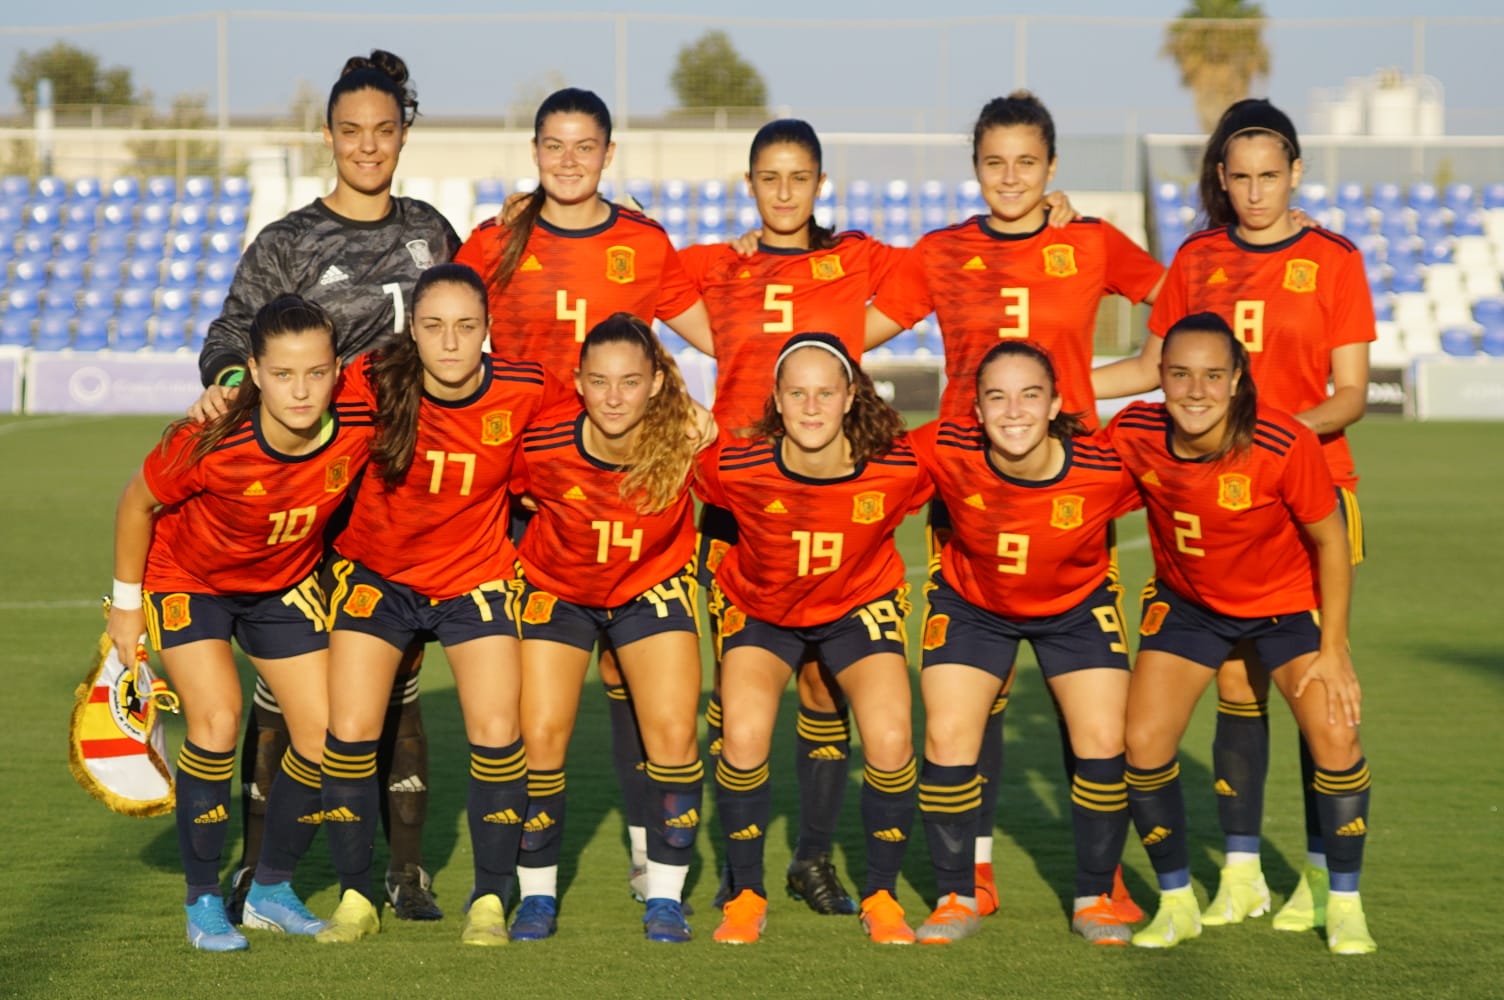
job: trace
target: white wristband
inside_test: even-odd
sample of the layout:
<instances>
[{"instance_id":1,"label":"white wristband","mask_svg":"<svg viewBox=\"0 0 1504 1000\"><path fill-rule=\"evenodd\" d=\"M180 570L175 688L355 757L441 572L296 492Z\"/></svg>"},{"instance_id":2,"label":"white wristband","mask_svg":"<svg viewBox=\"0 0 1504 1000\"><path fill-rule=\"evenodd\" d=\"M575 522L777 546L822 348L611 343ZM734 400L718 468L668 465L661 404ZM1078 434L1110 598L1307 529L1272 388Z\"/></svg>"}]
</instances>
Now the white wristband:
<instances>
[{"instance_id":1,"label":"white wristband","mask_svg":"<svg viewBox=\"0 0 1504 1000\"><path fill-rule=\"evenodd\" d=\"M112 590L111 607L124 611L132 611L142 609L142 583L126 583L114 578Z\"/></svg>"}]
</instances>

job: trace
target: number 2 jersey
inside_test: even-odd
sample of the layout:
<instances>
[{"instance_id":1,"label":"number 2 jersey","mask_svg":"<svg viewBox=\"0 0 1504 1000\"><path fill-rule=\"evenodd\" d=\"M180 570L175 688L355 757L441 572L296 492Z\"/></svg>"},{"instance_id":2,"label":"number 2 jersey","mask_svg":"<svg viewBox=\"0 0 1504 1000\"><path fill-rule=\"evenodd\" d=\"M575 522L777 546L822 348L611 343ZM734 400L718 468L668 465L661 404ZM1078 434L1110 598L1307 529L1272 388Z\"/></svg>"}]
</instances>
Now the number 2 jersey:
<instances>
[{"instance_id":1,"label":"number 2 jersey","mask_svg":"<svg viewBox=\"0 0 1504 1000\"><path fill-rule=\"evenodd\" d=\"M717 443L699 454L696 490L704 501L729 509L736 517L740 538L727 552L716 571L717 584L737 607L760 620L784 627L810 627L834 622L853 608L877 599L905 583L905 568L892 537L900 521L928 501L934 489L910 447L900 438L886 455L868 460L846 477L829 480L812 479L790 471L782 463L780 438L740 440L723 431Z\"/></svg>"},{"instance_id":2,"label":"number 2 jersey","mask_svg":"<svg viewBox=\"0 0 1504 1000\"><path fill-rule=\"evenodd\" d=\"M324 550L323 528L367 462L375 431L374 414L365 401L344 394L332 405L326 440L308 455L288 456L275 451L263 437L258 414L251 417L198 462L189 461L200 425L181 425L164 445L150 452L141 468L146 485L163 506L155 515L144 585L148 591L227 595L268 593L289 589L314 570Z\"/></svg>"},{"instance_id":3,"label":"number 2 jersey","mask_svg":"<svg viewBox=\"0 0 1504 1000\"><path fill-rule=\"evenodd\" d=\"M627 470L598 460L585 451L582 434L587 415L578 401L572 400L545 413L523 434L523 457L511 490L529 493L538 504L538 514L529 521L519 550L527 579L541 589L576 605L610 609L627 603L682 570L691 562L695 551L694 509L687 483L674 503L660 513L640 514L635 498L623 499L619 489Z\"/></svg>"},{"instance_id":4,"label":"number 2 jersey","mask_svg":"<svg viewBox=\"0 0 1504 1000\"><path fill-rule=\"evenodd\" d=\"M539 361L553 377L569 382L578 365L580 344L593 326L616 312L628 312L645 321L675 318L696 304L699 298L662 227L645 215L613 204L606 221L595 227L577 230L562 229L538 218L520 263L504 290L496 290L491 279L505 249L510 231L489 219L475 228L454 259L475 269L488 284L492 344L499 353Z\"/></svg>"},{"instance_id":5,"label":"number 2 jersey","mask_svg":"<svg viewBox=\"0 0 1504 1000\"><path fill-rule=\"evenodd\" d=\"M710 317L718 367L713 411L720 425L733 431L753 425L762 417L765 402L772 393L777 352L794 332L829 332L840 339L853 359L862 359L867 303L902 260L904 252L857 232L836 233L832 248L816 250L760 246L755 254L745 258L725 243L687 247L679 254L684 267L699 290Z\"/></svg>"},{"instance_id":6,"label":"number 2 jersey","mask_svg":"<svg viewBox=\"0 0 1504 1000\"><path fill-rule=\"evenodd\" d=\"M1108 530L1113 519L1142 506L1132 475L1105 439L1090 437L1066 438L1063 469L1049 480L1034 481L1012 478L993 465L985 432L974 420L938 420L909 433L908 442L934 480L937 494L945 503L953 523L953 533L940 554L945 581L973 605L1014 620L1058 615L1079 605L1100 586L1113 567Z\"/></svg>"},{"instance_id":7,"label":"number 2 jersey","mask_svg":"<svg viewBox=\"0 0 1504 1000\"><path fill-rule=\"evenodd\" d=\"M465 399L446 401L424 393L419 408L416 444L410 467L400 483L389 487L374 466L358 491L348 525L335 542L335 550L392 582L400 583L434 601L463 595L481 584L512 577L517 553L507 534L508 489L523 430L544 409L573 394L534 362L516 362L485 356L481 385ZM352 393L374 401L370 358L366 356L345 372Z\"/></svg>"},{"instance_id":8,"label":"number 2 jersey","mask_svg":"<svg viewBox=\"0 0 1504 1000\"><path fill-rule=\"evenodd\" d=\"M1179 458L1171 451L1171 420L1162 404L1132 403L1108 426L1112 443L1136 479L1146 508L1157 579L1181 596L1223 615L1245 618L1261 618L1307 611L1319 607L1314 550L1299 526L1320 521L1336 510L1336 493L1315 434L1289 414L1259 404L1253 444L1244 456L1227 456L1217 462Z\"/></svg>"},{"instance_id":9,"label":"number 2 jersey","mask_svg":"<svg viewBox=\"0 0 1504 1000\"><path fill-rule=\"evenodd\" d=\"M1139 303L1154 290L1165 269L1109 222L1090 218L1076 219L1062 229L1045 226L1029 234L1002 234L991 229L981 215L923 236L909 252L895 279L884 284L873 303L877 309L906 328L935 312L944 340L947 383L940 404L940 416L964 418L973 414L976 373L985 354L1001 339L1028 339L1050 352L1066 412L1079 413L1089 430L1099 426L1091 380L1093 337L1100 298L1112 292Z\"/></svg>"},{"instance_id":10,"label":"number 2 jersey","mask_svg":"<svg viewBox=\"0 0 1504 1000\"><path fill-rule=\"evenodd\" d=\"M1320 228L1304 229L1282 242L1265 246L1247 244L1229 227L1193 233L1177 252L1149 320L1150 331L1162 337L1173 324L1188 314L1210 311L1227 321L1248 349L1250 366L1262 402L1290 413L1303 412L1328 399L1332 351L1339 346L1376 340L1375 316L1361 252L1344 237ZM1352 490L1357 482L1355 467L1343 430L1320 438L1336 485Z\"/></svg>"}]
</instances>

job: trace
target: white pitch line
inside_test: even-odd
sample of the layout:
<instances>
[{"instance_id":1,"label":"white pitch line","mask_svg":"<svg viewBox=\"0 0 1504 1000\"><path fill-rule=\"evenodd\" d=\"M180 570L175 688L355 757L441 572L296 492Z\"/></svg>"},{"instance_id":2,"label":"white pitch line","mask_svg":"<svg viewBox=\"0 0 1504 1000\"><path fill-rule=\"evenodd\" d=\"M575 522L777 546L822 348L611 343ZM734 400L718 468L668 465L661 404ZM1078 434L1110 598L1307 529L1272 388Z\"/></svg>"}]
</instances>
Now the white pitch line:
<instances>
[{"instance_id":1,"label":"white pitch line","mask_svg":"<svg viewBox=\"0 0 1504 1000\"><path fill-rule=\"evenodd\" d=\"M38 601L0 602L0 612L61 609L92 608L98 608L102 606L100 600L88 601L71 600L67 601Z\"/></svg>"},{"instance_id":2,"label":"white pitch line","mask_svg":"<svg viewBox=\"0 0 1504 1000\"><path fill-rule=\"evenodd\" d=\"M13 422L0 425L0 435L4 435L14 432L31 429L64 426L98 420L96 416L81 416L68 415Z\"/></svg>"}]
</instances>

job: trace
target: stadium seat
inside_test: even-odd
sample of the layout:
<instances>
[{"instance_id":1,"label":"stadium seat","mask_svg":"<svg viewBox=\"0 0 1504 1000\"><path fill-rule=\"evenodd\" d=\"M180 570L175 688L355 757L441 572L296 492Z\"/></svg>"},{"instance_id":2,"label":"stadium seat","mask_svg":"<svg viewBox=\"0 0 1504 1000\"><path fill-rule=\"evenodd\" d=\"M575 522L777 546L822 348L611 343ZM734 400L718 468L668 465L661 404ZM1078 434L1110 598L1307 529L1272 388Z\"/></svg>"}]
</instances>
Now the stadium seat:
<instances>
[{"instance_id":1,"label":"stadium seat","mask_svg":"<svg viewBox=\"0 0 1504 1000\"><path fill-rule=\"evenodd\" d=\"M204 256L211 259L229 259L232 263L239 258L241 251L241 236L227 231L212 232L205 242Z\"/></svg>"},{"instance_id":2,"label":"stadium seat","mask_svg":"<svg viewBox=\"0 0 1504 1000\"><path fill-rule=\"evenodd\" d=\"M172 204L163 202L148 202L140 206L137 216L137 228L154 229L166 229L172 225Z\"/></svg>"},{"instance_id":3,"label":"stadium seat","mask_svg":"<svg viewBox=\"0 0 1504 1000\"><path fill-rule=\"evenodd\" d=\"M81 315L88 315L101 314L107 317L113 314L116 295L115 289L91 285L84 288L80 293L78 299L78 310Z\"/></svg>"},{"instance_id":4,"label":"stadium seat","mask_svg":"<svg viewBox=\"0 0 1504 1000\"><path fill-rule=\"evenodd\" d=\"M0 200L0 242L10 239L21 226L24 212L19 203Z\"/></svg>"},{"instance_id":5,"label":"stadium seat","mask_svg":"<svg viewBox=\"0 0 1504 1000\"><path fill-rule=\"evenodd\" d=\"M1404 367L1410 359L1401 332L1397 324L1389 320L1379 320L1376 324L1376 339L1371 346L1370 353L1371 363L1376 366Z\"/></svg>"},{"instance_id":6,"label":"stadium seat","mask_svg":"<svg viewBox=\"0 0 1504 1000\"><path fill-rule=\"evenodd\" d=\"M1419 181L1410 185L1408 204L1413 208L1419 210L1434 209L1440 207L1439 193L1435 185L1429 182Z\"/></svg>"},{"instance_id":7,"label":"stadium seat","mask_svg":"<svg viewBox=\"0 0 1504 1000\"><path fill-rule=\"evenodd\" d=\"M1184 204L1183 193L1180 185L1172 181L1163 181L1153 186L1153 199L1156 207L1171 207L1178 208Z\"/></svg>"},{"instance_id":8,"label":"stadium seat","mask_svg":"<svg viewBox=\"0 0 1504 1000\"><path fill-rule=\"evenodd\" d=\"M727 186L723 180L717 179L709 179L701 182L698 191L698 203L703 208L708 205L718 207L724 212L725 204L727 200Z\"/></svg>"},{"instance_id":9,"label":"stadium seat","mask_svg":"<svg viewBox=\"0 0 1504 1000\"><path fill-rule=\"evenodd\" d=\"M35 316L30 314L8 312L0 317L0 346L29 347L32 340L32 332Z\"/></svg>"},{"instance_id":10,"label":"stadium seat","mask_svg":"<svg viewBox=\"0 0 1504 1000\"><path fill-rule=\"evenodd\" d=\"M167 242L167 233L165 229L152 228L137 230L132 239L132 247L135 256L140 257L150 256L159 259L166 254Z\"/></svg>"},{"instance_id":11,"label":"stadium seat","mask_svg":"<svg viewBox=\"0 0 1504 1000\"><path fill-rule=\"evenodd\" d=\"M100 231L111 230L129 231L134 222L134 207L118 202L107 202L96 214L96 226Z\"/></svg>"},{"instance_id":12,"label":"stadium seat","mask_svg":"<svg viewBox=\"0 0 1504 1000\"><path fill-rule=\"evenodd\" d=\"M1482 235L1484 231L1484 212L1478 208L1469 208L1454 214L1452 232L1458 236L1473 236Z\"/></svg>"},{"instance_id":13,"label":"stadium seat","mask_svg":"<svg viewBox=\"0 0 1504 1000\"><path fill-rule=\"evenodd\" d=\"M1394 312L1393 296L1386 292L1375 292L1372 297L1373 304L1376 320L1385 321L1393 320ZM1375 287L1370 281L1370 287Z\"/></svg>"},{"instance_id":14,"label":"stadium seat","mask_svg":"<svg viewBox=\"0 0 1504 1000\"><path fill-rule=\"evenodd\" d=\"M24 225L26 229L39 232L51 232L56 230L61 222L61 216L60 203L44 202L33 202L27 209L24 215Z\"/></svg>"},{"instance_id":15,"label":"stadium seat","mask_svg":"<svg viewBox=\"0 0 1504 1000\"><path fill-rule=\"evenodd\" d=\"M919 206L919 225L922 230L927 231L943 227L950 222L950 208L947 187L944 182L932 179L922 182L918 190Z\"/></svg>"},{"instance_id":16,"label":"stadium seat","mask_svg":"<svg viewBox=\"0 0 1504 1000\"><path fill-rule=\"evenodd\" d=\"M95 315L81 315L78 320L73 340L73 348L83 351L102 350L109 346L109 327L107 318Z\"/></svg>"},{"instance_id":17,"label":"stadium seat","mask_svg":"<svg viewBox=\"0 0 1504 1000\"><path fill-rule=\"evenodd\" d=\"M624 192L634 200L645 211L651 213L654 209L654 186L652 180L641 178L632 178L625 181L624 186Z\"/></svg>"},{"instance_id":18,"label":"stadium seat","mask_svg":"<svg viewBox=\"0 0 1504 1000\"><path fill-rule=\"evenodd\" d=\"M145 198L148 202L154 202L171 204L177 200L177 185L174 177L158 175L147 178L144 190Z\"/></svg>"},{"instance_id":19,"label":"stadium seat","mask_svg":"<svg viewBox=\"0 0 1504 1000\"><path fill-rule=\"evenodd\" d=\"M1443 198L1443 204L1458 215L1477 206L1477 192L1473 185L1460 182L1453 182L1446 186Z\"/></svg>"},{"instance_id":20,"label":"stadium seat","mask_svg":"<svg viewBox=\"0 0 1504 1000\"><path fill-rule=\"evenodd\" d=\"M858 179L848 182L844 204L845 210L845 228L857 230L870 231L874 228L873 195L871 184L865 180Z\"/></svg>"},{"instance_id":21,"label":"stadium seat","mask_svg":"<svg viewBox=\"0 0 1504 1000\"><path fill-rule=\"evenodd\" d=\"M201 234L209 227L210 221L209 213L206 205L198 203L188 203L183 205L178 209L176 221L174 227L174 232Z\"/></svg>"},{"instance_id":22,"label":"stadium seat","mask_svg":"<svg viewBox=\"0 0 1504 1000\"><path fill-rule=\"evenodd\" d=\"M165 352L186 349L193 325L191 315L177 315L165 316L159 315L153 324L154 328L151 340L151 347L153 351Z\"/></svg>"},{"instance_id":23,"label":"stadium seat","mask_svg":"<svg viewBox=\"0 0 1504 1000\"><path fill-rule=\"evenodd\" d=\"M754 201L737 204L733 221L735 234L739 235L760 228L761 223L760 214Z\"/></svg>"},{"instance_id":24,"label":"stadium seat","mask_svg":"<svg viewBox=\"0 0 1504 1000\"><path fill-rule=\"evenodd\" d=\"M164 269L161 287L165 288L193 290L199 283L198 274L198 260L188 258L176 258L170 260Z\"/></svg>"},{"instance_id":25,"label":"stadium seat","mask_svg":"<svg viewBox=\"0 0 1504 1000\"><path fill-rule=\"evenodd\" d=\"M16 175L7 175L0 178L0 199L7 203L19 206L29 200L31 191L31 184L28 177Z\"/></svg>"},{"instance_id":26,"label":"stadium seat","mask_svg":"<svg viewBox=\"0 0 1504 1000\"><path fill-rule=\"evenodd\" d=\"M21 258L13 265L9 285L13 294L18 292L34 294L41 291L46 283L46 264L44 260L35 258Z\"/></svg>"},{"instance_id":27,"label":"stadium seat","mask_svg":"<svg viewBox=\"0 0 1504 1000\"><path fill-rule=\"evenodd\" d=\"M1453 245L1452 240L1446 237L1426 241L1422 249L1420 259L1423 264L1433 265L1452 261Z\"/></svg>"},{"instance_id":28,"label":"stadium seat","mask_svg":"<svg viewBox=\"0 0 1504 1000\"><path fill-rule=\"evenodd\" d=\"M113 349L121 351L137 351L145 349L150 342L148 326L148 315L131 314L117 317L112 345Z\"/></svg>"},{"instance_id":29,"label":"stadium seat","mask_svg":"<svg viewBox=\"0 0 1504 1000\"><path fill-rule=\"evenodd\" d=\"M204 255L203 250L205 241L202 233L190 231L178 231L168 240L167 249L169 258L176 260L190 260L197 261Z\"/></svg>"},{"instance_id":30,"label":"stadium seat","mask_svg":"<svg viewBox=\"0 0 1504 1000\"><path fill-rule=\"evenodd\" d=\"M514 186L514 193L529 194L538 188L538 178L534 176L518 178Z\"/></svg>"},{"instance_id":31,"label":"stadium seat","mask_svg":"<svg viewBox=\"0 0 1504 1000\"><path fill-rule=\"evenodd\" d=\"M1386 215L1395 212L1404 207L1399 186L1391 182L1386 182L1373 185L1372 192L1372 205Z\"/></svg>"},{"instance_id":32,"label":"stadium seat","mask_svg":"<svg viewBox=\"0 0 1504 1000\"><path fill-rule=\"evenodd\" d=\"M674 246L678 248L688 245L690 241L689 213L687 207L683 205L665 205L662 210L660 220L664 227L666 232Z\"/></svg>"},{"instance_id":33,"label":"stadium seat","mask_svg":"<svg viewBox=\"0 0 1504 1000\"><path fill-rule=\"evenodd\" d=\"M1486 328L1493 329L1504 329L1504 299L1498 298L1483 298L1474 303L1472 309L1472 318L1479 324Z\"/></svg>"},{"instance_id":34,"label":"stadium seat","mask_svg":"<svg viewBox=\"0 0 1504 1000\"><path fill-rule=\"evenodd\" d=\"M1482 204L1485 209L1504 209L1504 182L1494 182L1485 186L1483 191Z\"/></svg>"},{"instance_id":35,"label":"stadium seat","mask_svg":"<svg viewBox=\"0 0 1504 1000\"><path fill-rule=\"evenodd\" d=\"M155 316L160 320L182 320L190 317L192 310L191 293L186 289L178 287L164 289L158 299Z\"/></svg>"},{"instance_id":36,"label":"stadium seat","mask_svg":"<svg viewBox=\"0 0 1504 1000\"><path fill-rule=\"evenodd\" d=\"M122 269L125 258L123 252L110 251L102 252L97 250L89 262L89 274L86 287L112 293L121 286L122 279Z\"/></svg>"},{"instance_id":37,"label":"stadium seat","mask_svg":"<svg viewBox=\"0 0 1504 1000\"><path fill-rule=\"evenodd\" d=\"M688 208L690 204L691 193L688 183L681 179L668 179L663 181L660 187L659 207L664 210L675 207Z\"/></svg>"},{"instance_id":38,"label":"stadium seat","mask_svg":"<svg viewBox=\"0 0 1504 1000\"><path fill-rule=\"evenodd\" d=\"M32 204L48 204L59 207L68 195L68 184L62 178L48 175L38 178L34 186L32 194Z\"/></svg>"},{"instance_id":39,"label":"stadium seat","mask_svg":"<svg viewBox=\"0 0 1504 1000\"><path fill-rule=\"evenodd\" d=\"M232 282L236 266L236 261L225 256L211 255L203 264L201 275L201 284L206 287L211 286L228 287Z\"/></svg>"},{"instance_id":40,"label":"stadium seat","mask_svg":"<svg viewBox=\"0 0 1504 1000\"><path fill-rule=\"evenodd\" d=\"M1317 183L1306 183L1298 187L1296 201L1297 205L1313 216L1328 211L1335 206L1325 185Z\"/></svg>"},{"instance_id":41,"label":"stadium seat","mask_svg":"<svg viewBox=\"0 0 1504 1000\"><path fill-rule=\"evenodd\" d=\"M726 213L724 203L713 203L702 203L696 213L697 220L696 239L700 243L724 242L727 238Z\"/></svg>"},{"instance_id":42,"label":"stadium seat","mask_svg":"<svg viewBox=\"0 0 1504 1000\"><path fill-rule=\"evenodd\" d=\"M493 204L500 205L504 203L507 193L504 181L494 178L482 178L475 181L475 200L477 204Z\"/></svg>"},{"instance_id":43,"label":"stadium seat","mask_svg":"<svg viewBox=\"0 0 1504 1000\"><path fill-rule=\"evenodd\" d=\"M1446 354L1456 356L1471 356L1478 353L1478 339L1476 331L1470 327L1462 328L1443 328L1440 337L1441 350Z\"/></svg>"},{"instance_id":44,"label":"stadium seat","mask_svg":"<svg viewBox=\"0 0 1504 1000\"><path fill-rule=\"evenodd\" d=\"M1400 263L1390 265L1391 269L1389 287L1396 293L1415 293L1423 291L1423 280L1419 269L1413 261L1402 259Z\"/></svg>"},{"instance_id":45,"label":"stadium seat","mask_svg":"<svg viewBox=\"0 0 1504 1000\"><path fill-rule=\"evenodd\" d=\"M211 320L218 317L222 311L226 296L227 289L220 286L201 287L196 298L194 313L195 318L207 318Z\"/></svg>"},{"instance_id":46,"label":"stadium seat","mask_svg":"<svg viewBox=\"0 0 1504 1000\"><path fill-rule=\"evenodd\" d=\"M975 215L984 214L987 210L985 203L981 196L979 183L974 179L968 179L961 182L957 188L957 216L961 219L968 218Z\"/></svg>"},{"instance_id":47,"label":"stadium seat","mask_svg":"<svg viewBox=\"0 0 1504 1000\"><path fill-rule=\"evenodd\" d=\"M37 324L32 347L38 350L55 351L71 346L72 338L72 316L60 313L51 313L42 317Z\"/></svg>"},{"instance_id":48,"label":"stadium seat","mask_svg":"<svg viewBox=\"0 0 1504 1000\"><path fill-rule=\"evenodd\" d=\"M195 315L189 326L187 335L188 339L187 346L190 351L197 353L201 350L206 339L210 325L216 317L199 314Z\"/></svg>"},{"instance_id":49,"label":"stadium seat","mask_svg":"<svg viewBox=\"0 0 1504 1000\"><path fill-rule=\"evenodd\" d=\"M49 295L75 295L83 288L85 260L81 257L55 257L48 270L47 290Z\"/></svg>"},{"instance_id":50,"label":"stadium seat","mask_svg":"<svg viewBox=\"0 0 1504 1000\"><path fill-rule=\"evenodd\" d=\"M140 199L141 187L138 179L132 176L122 176L115 179L108 184L107 199L124 204L136 204Z\"/></svg>"},{"instance_id":51,"label":"stadium seat","mask_svg":"<svg viewBox=\"0 0 1504 1000\"><path fill-rule=\"evenodd\" d=\"M235 204L244 208L249 206L252 196L252 189L249 181L245 177L231 176L222 179L219 194L221 203Z\"/></svg>"},{"instance_id":52,"label":"stadium seat","mask_svg":"<svg viewBox=\"0 0 1504 1000\"><path fill-rule=\"evenodd\" d=\"M88 259L91 248L90 233L71 230L65 230L59 234L55 241L53 253L55 259L67 259L82 262Z\"/></svg>"},{"instance_id":53,"label":"stadium seat","mask_svg":"<svg viewBox=\"0 0 1504 1000\"><path fill-rule=\"evenodd\" d=\"M97 211L95 203L81 202L70 202L63 206L61 213L61 226L66 231L78 231L89 232L95 228L97 220Z\"/></svg>"},{"instance_id":54,"label":"stadium seat","mask_svg":"<svg viewBox=\"0 0 1504 1000\"><path fill-rule=\"evenodd\" d=\"M36 317L40 309L40 287L33 287L17 286L13 283L5 296L5 314L29 315L32 319Z\"/></svg>"},{"instance_id":55,"label":"stadium seat","mask_svg":"<svg viewBox=\"0 0 1504 1000\"><path fill-rule=\"evenodd\" d=\"M184 205L196 205L204 207L214 200L215 192L215 186L213 178L206 176L190 176L185 178L179 202Z\"/></svg>"},{"instance_id":56,"label":"stadium seat","mask_svg":"<svg viewBox=\"0 0 1504 1000\"><path fill-rule=\"evenodd\" d=\"M41 232L27 231L22 233L17 243L19 257L23 259L30 259L43 263L52 256L53 248L53 234L49 232Z\"/></svg>"},{"instance_id":57,"label":"stadium seat","mask_svg":"<svg viewBox=\"0 0 1504 1000\"><path fill-rule=\"evenodd\" d=\"M247 223L247 214L245 206L232 203L220 203L212 208L208 213L207 218L209 229L215 232L230 232L238 235L244 233Z\"/></svg>"},{"instance_id":58,"label":"stadium seat","mask_svg":"<svg viewBox=\"0 0 1504 1000\"><path fill-rule=\"evenodd\" d=\"M149 315L153 306L155 294L155 285L151 287L126 287L119 293L117 315L140 313Z\"/></svg>"}]
</instances>

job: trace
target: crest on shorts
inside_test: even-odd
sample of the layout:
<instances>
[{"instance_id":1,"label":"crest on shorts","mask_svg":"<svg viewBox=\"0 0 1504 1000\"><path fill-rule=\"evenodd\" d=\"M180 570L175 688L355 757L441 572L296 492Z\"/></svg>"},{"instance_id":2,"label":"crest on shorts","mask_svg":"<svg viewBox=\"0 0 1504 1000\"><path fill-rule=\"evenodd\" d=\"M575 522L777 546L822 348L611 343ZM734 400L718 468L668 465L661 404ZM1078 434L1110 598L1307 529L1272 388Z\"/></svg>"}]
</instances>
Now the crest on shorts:
<instances>
[{"instance_id":1,"label":"crest on shorts","mask_svg":"<svg viewBox=\"0 0 1504 1000\"><path fill-rule=\"evenodd\" d=\"M482 444L492 446L501 444L511 439L513 435L510 424L511 410L499 410L486 413L482 418Z\"/></svg>"},{"instance_id":2,"label":"crest on shorts","mask_svg":"<svg viewBox=\"0 0 1504 1000\"><path fill-rule=\"evenodd\" d=\"M720 633L723 638L736 634L746 627L746 615L741 609L728 604L722 612L720 626Z\"/></svg>"},{"instance_id":3,"label":"crest on shorts","mask_svg":"<svg viewBox=\"0 0 1504 1000\"><path fill-rule=\"evenodd\" d=\"M1307 259L1292 259L1287 262L1283 284L1283 288L1295 293L1310 293L1316 290L1318 263Z\"/></svg>"},{"instance_id":4,"label":"crest on shorts","mask_svg":"<svg viewBox=\"0 0 1504 1000\"><path fill-rule=\"evenodd\" d=\"M343 606L344 613L354 618L370 618L383 595L377 588L364 584L356 584Z\"/></svg>"},{"instance_id":5,"label":"crest on shorts","mask_svg":"<svg viewBox=\"0 0 1504 1000\"><path fill-rule=\"evenodd\" d=\"M1247 475L1236 473L1229 473L1218 476L1218 505L1226 509L1236 511L1248 509L1251 505L1251 480Z\"/></svg>"},{"instance_id":6,"label":"crest on shorts","mask_svg":"<svg viewBox=\"0 0 1504 1000\"><path fill-rule=\"evenodd\" d=\"M1080 527L1084 520L1084 497L1076 495L1067 495L1054 498L1053 503L1050 525L1055 528L1063 530L1070 530Z\"/></svg>"},{"instance_id":7,"label":"crest on shorts","mask_svg":"<svg viewBox=\"0 0 1504 1000\"><path fill-rule=\"evenodd\" d=\"M1074 246L1067 244L1052 244L1043 248L1044 268L1047 276L1064 278L1077 274L1078 270L1074 257Z\"/></svg>"},{"instance_id":8,"label":"crest on shorts","mask_svg":"<svg viewBox=\"0 0 1504 1000\"><path fill-rule=\"evenodd\" d=\"M606 251L606 276L610 281L621 284L632 283L635 279L635 250L630 247L617 245L609 247Z\"/></svg>"},{"instance_id":9,"label":"crest on shorts","mask_svg":"<svg viewBox=\"0 0 1504 1000\"><path fill-rule=\"evenodd\" d=\"M853 499L852 521L859 524L871 524L881 521L884 517L884 504L885 494L878 491L870 491L855 495Z\"/></svg>"},{"instance_id":10,"label":"crest on shorts","mask_svg":"<svg viewBox=\"0 0 1504 1000\"><path fill-rule=\"evenodd\" d=\"M1171 607L1166 602L1156 601L1145 607L1140 627L1140 634L1144 636L1154 636L1161 630Z\"/></svg>"},{"instance_id":11,"label":"crest on shorts","mask_svg":"<svg viewBox=\"0 0 1504 1000\"><path fill-rule=\"evenodd\" d=\"M544 624L550 621L557 599L554 595L539 591L536 591L529 595L521 617L523 622L532 625Z\"/></svg>"},{"instance_id":12,"label":"crest on shorts","mask_svg":"<svg viewBox=\"0 0 1504 1000\"><path fill-rule=\"evenodd\" d=\"M349 472L350 460L348 456L341 456L327 466L324 489L326 493L339 493L348 487L350 480Z\"/></svg>"},{"instance_id":13,"label":"crest on shorts","mask_svg":"<svg viewBox=\"0 0 1504 1000\"><path fill-rule=\"evenodd\" d=\"M926 620L923 638L923 649L929 651L941 648L946 644L950 616L945 614L933 614Z\"/></svg>"},{"instance_id":14,"label":"crest on shorts","mask_svg":"<svg viewBox=\"0 0 1504 1000\"><path fill-rule=\"evenodd\" d=\"M412 240L406 243L406 247L415 265L421 269L426 269L432 266L434 262L427 240L421 238Z\"/></svg>"},{"instance_id":15,"label":"crest on shorts","mask_svg":"<svg viewBox=\"0 0 1504 1000\"><path fill-rule=\"evenodd\" d=\"M812 277L816 280L827 281L836 280L844 277L844 271L838 254L828 254L812 258L810 262Z\"/></svg>"},{"instance_id":16,"label":"crest on shorts","mask_svg":"<svg viewBox=\"0 0 1504 1000\"><path fill-rule=\"evenodd\" d=\"M161 620L162 628L168 631L178 631L188 627L192 624L190 609L190 595L184 593L170 594L162 600L162 609Z\"/></svg>"},{"instance_id":17,"label":"crest on shorts","mask_svg":"<svg viewBox=\"0 0 1504 1000\"><path fill-rule=\"evenodd\" d=\"M710 543L706 559L706 566L713 575L719 568L730 547L727 542L714 538Z\"/></svg>"}]
</instances>

